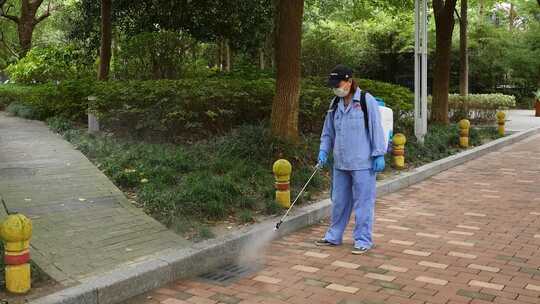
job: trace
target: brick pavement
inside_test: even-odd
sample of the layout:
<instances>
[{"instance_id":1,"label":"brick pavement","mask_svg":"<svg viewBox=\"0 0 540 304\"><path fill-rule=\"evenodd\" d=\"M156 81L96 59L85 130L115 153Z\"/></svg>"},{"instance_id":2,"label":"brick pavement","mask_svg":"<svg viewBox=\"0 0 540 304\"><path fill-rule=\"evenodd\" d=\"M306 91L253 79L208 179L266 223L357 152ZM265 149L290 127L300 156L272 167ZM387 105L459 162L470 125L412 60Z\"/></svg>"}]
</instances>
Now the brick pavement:
<instances>
[{"instance_id":1,"label":"brick pavement","mask_svg":"<svg viewBox=\"0 0 540 304\"><path fill-rule=\"evenodd\" d=\"M324 303L355 304L362 303L423 304L540 303L540 161L540 135L447 171L419 184L380 198L377 205L375 231L376 248L364 256L351 255L351 226L347 229L345 245L334 248L318 248L312 243L323 235L327 225L315 225L272 242L265 254L264 268L236 281L223 285L197 279L181 280L125 302L134 304L239 303L281 303L304 304Z\"/></svg>"},{"instance_id":2,"label":"brick pavement","mask_svg":"<svg viewBox=\"0 0 540 304\"><path fill-rule=\"evenodd\" d=\"M33 223L33 237L31 243L31 258L54 279L65 285L69 285L84 277L110 270L115 266L142 258L157 251L178 246L188 245L189 243L132 205L118 188L83 155L59 136L52 133L42 122L26 120L7 116L0 111L0 196L4 199L9 212L20 212L31 218ZM0 214L5 215L3 205L0 209Z\"/></svg>"}]
</instances>

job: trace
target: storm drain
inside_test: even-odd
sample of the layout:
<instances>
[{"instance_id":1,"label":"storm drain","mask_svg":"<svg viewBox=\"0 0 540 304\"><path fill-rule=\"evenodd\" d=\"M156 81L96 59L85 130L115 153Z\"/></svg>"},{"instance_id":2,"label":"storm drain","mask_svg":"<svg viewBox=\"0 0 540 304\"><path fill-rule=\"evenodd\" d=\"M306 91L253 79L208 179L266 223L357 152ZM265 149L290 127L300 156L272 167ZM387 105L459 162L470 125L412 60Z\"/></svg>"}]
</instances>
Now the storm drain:
<instances>
[{"instance_id":1,"label":"storm drain","mask_svg":"<svg viewBox=\"0 0 540 304\"><path fill-rule=\"evenodd\" d=\"M199 280L218 285L226 286L240 279L250 275L256 272L262 268L262 265L259 263L254 263L250 265L245 265L231 264L227 265L216 270L202 275L198 277Z\"/></svg>"}]
</instances>

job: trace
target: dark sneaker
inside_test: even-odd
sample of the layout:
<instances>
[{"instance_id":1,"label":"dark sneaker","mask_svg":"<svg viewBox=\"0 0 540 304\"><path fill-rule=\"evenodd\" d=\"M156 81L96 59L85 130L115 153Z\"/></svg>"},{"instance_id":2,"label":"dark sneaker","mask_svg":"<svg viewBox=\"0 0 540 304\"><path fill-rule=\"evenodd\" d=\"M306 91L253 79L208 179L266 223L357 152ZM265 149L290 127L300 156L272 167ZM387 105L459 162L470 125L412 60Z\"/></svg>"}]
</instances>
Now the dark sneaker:
<instances>
[{"instance_id":1,"label":"dark sneaker","mask_svg":"<svg viewBox=\"0 0 540 304\"><path fill-rule=\"evenodd\" d=\"M361 247L353 247L352 251L351 252L351 253L356 255L360 255L364 254L369 251L369 248Z\"/></svg>"},{"instance_id":2,"label":"dark sneaker","mask_svg":"<svg viewBox=\"0 0 540 304\"><path fill-rule=\"evenodd\" d=\"M315 241L315 244L318 246L336 246L336 245L330 242L325 239L322 239Z\"/></svg>"}]
</instances>

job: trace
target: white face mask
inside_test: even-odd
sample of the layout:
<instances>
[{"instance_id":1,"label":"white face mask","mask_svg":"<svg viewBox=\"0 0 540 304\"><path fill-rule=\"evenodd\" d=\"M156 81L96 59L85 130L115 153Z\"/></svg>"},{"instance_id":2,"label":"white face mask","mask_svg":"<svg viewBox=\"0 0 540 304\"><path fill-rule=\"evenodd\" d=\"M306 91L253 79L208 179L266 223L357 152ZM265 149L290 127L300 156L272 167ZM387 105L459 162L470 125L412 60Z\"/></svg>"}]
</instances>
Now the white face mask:
<instances>
[{"instance_id":1,"label":"white face mask","mask_svg":"<svg viewBox=\"0 0 540 304\"><path fill-rule=\"evenodd\" d=\"M351 89L346 89L339 87L341 88L334 88L333 91L336 96L340 97L344 97L348 95L350 90Z\"/></svg>"}]
</instances>

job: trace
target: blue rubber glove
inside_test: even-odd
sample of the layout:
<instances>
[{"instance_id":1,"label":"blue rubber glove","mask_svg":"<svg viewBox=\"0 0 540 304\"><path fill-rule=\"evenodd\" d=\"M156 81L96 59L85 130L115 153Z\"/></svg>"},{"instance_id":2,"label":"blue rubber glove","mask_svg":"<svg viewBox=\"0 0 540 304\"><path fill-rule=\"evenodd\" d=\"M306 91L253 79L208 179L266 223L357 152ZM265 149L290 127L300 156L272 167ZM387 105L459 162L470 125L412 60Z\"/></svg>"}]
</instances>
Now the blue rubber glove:
<instances>
[{"instance_id":1,"label":"blue rubber glove","mask_svg":"<svg viewBox=\"0 0 540 304\"><path fill-rule=\"evenodd\" d=\"M327 152L321 150L319 153L318 158L318 164L321 168L324 167L327 161Z\"/></svg>"},{"instance_id":2,"label":"blue rubber glove","mask_svg":"<svg viewBox=\"0 0 540 304\"><path fill-rule=\"evenodd\" d=\"M381 172L384 170L385 166L385 161L384 156L380 155L382 156L376 156L373 161L373 170L376 172Z\"/></svg>"}]
</instances>

